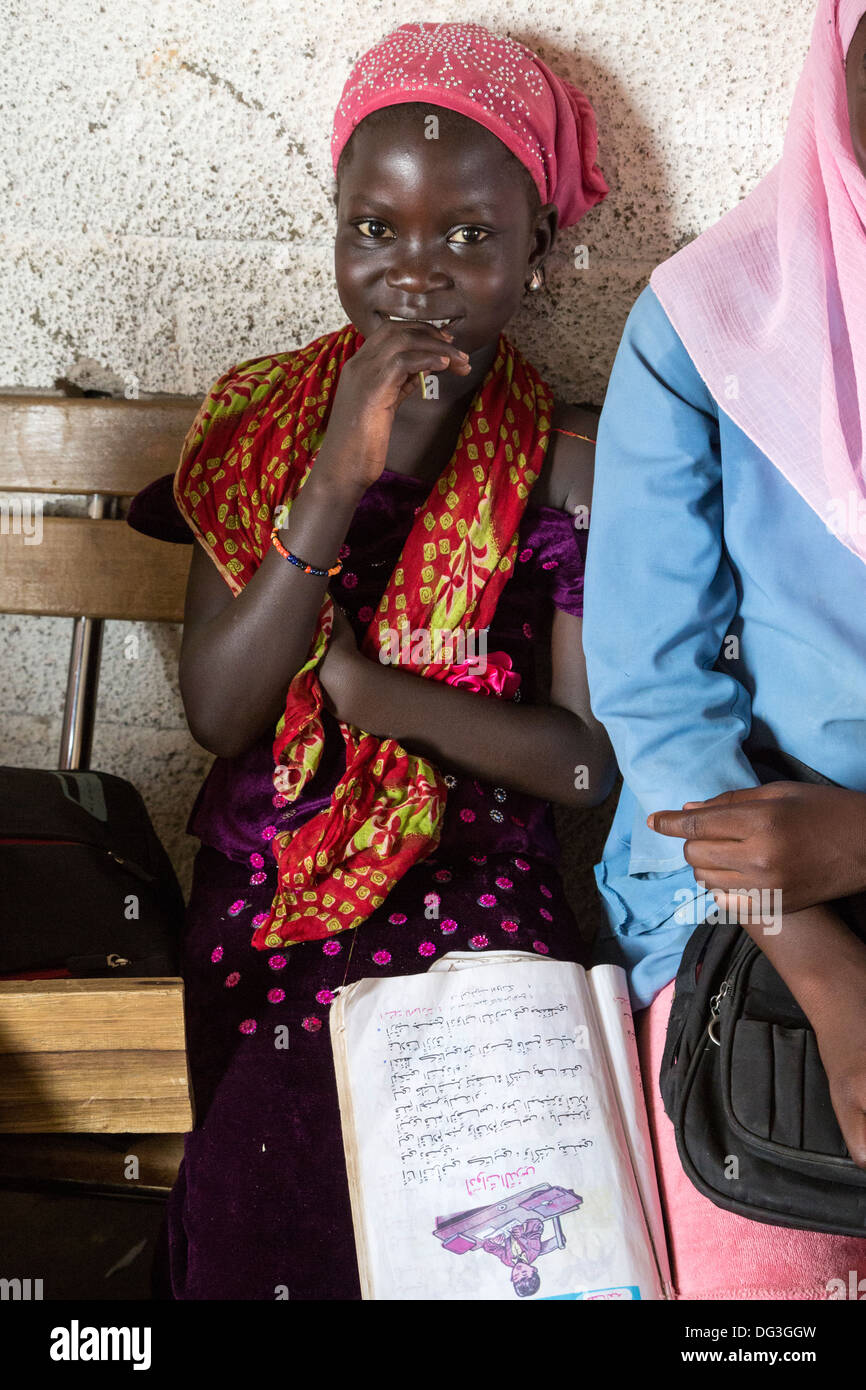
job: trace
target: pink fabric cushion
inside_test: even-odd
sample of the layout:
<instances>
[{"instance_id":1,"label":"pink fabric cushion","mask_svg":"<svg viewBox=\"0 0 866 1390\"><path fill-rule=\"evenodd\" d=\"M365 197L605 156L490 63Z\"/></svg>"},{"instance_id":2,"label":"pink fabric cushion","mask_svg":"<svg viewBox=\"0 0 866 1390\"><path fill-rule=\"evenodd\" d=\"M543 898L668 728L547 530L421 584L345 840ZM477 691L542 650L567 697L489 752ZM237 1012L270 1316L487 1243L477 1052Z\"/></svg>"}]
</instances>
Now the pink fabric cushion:
<instances>
[{"instance_id":1,"label":"pink fabric cushion","mask_svg":"<svg viewBox=\"0 0 866 1390\"><path fill-rule=\"evenodd\" d=\"M857 1280L866 1277L866 1238L843 1237L771 1226L723 1211L698 1192L684 1173L677 1152L673 1127L665 1112L657 1083L674 986L672 982L637 1019L637 1035L663 1207L665 1211L674 1286L679 1300L825 1300L840 1296L837 1285L828 1287L829 1280L843 1279L846 1290L850 1287L849 1271L857 1271Z\"/></svg>"}]
</instances>

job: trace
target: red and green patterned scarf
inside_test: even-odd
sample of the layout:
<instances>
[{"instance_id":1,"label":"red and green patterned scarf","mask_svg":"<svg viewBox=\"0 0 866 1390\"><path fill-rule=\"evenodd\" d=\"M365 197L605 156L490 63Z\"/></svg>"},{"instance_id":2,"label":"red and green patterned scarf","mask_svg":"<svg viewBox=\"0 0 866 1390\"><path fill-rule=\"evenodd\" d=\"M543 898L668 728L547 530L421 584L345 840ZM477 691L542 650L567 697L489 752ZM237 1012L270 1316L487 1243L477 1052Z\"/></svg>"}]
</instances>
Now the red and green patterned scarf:
<instances>
[{"instance_id":1,"label":"red and green patterned scarf","mask_svg":"<svg viewBox=\"0 0 866 1390\"><path fill-rule=\"evenodd\" d=\"M483 629L491 623L501 591L513 571L519 523L548 448L552 393L531 365L502 334L490 370L467 411L455 452L418 514L363 641L362 652L377 661L382 634L392 631ZM235 595L248 583L268 549L277 505L292 506L323 439L340 370L365 339L349 324L299 350L240 363L216 382L185 439L174 485L176 503ZM394 738L380 739L341 722L347 764L327 807L297 830L278 833L271 842L278 867L278 888L266 920L257 927L252 944L261 949L320 938L359 925L379 907L406 869L435 850L447 795L443 777L431 763L406 751ZM334 607L325 595L307 661L292 681L274 739L275 787L289 801L296 799L318 769L324 743L321 688L316 673L332 628ZM405 667L424 677L432 668L401 659Z\"/></svg>"}]
</instances>

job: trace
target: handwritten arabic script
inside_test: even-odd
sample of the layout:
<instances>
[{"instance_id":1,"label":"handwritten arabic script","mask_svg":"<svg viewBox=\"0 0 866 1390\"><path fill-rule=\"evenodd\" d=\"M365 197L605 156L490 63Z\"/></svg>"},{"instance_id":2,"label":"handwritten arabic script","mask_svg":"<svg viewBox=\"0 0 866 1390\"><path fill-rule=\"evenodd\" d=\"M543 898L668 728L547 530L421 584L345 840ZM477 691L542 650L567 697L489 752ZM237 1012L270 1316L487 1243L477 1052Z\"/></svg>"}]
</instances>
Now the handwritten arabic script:
<instances>
[{"instance_id":1,"label":"handwritten arabic script","mask_svg":"<svg viewBox=\"0 0 866 1390\"><path fill-rule=\"evenodd\" d=\"M528 991L501 985L467 988L444 1006L387 1010L379 1014L404 1188L463 1175L469 1195L507 1191L535 1175L540 1164L557 1154L573 1154L594 1144L586 1129L592 1117L589 1087L580 1081L588 1059L585 1025L568 1026L564 1001L536 1002Z\"/></svg>"}]
</instances>

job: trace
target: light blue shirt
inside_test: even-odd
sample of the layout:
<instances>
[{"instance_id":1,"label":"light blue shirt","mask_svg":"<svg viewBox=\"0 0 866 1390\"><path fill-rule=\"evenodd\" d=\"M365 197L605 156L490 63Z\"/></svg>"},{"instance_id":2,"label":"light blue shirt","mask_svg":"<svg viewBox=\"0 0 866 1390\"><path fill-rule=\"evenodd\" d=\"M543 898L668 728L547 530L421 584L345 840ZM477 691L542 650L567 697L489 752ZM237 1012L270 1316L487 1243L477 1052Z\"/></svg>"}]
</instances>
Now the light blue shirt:
<instances>
[{"instance_id":1,"label":"light blue shirt","mask_svg":"<svg viewBox=\"0 0 866 1390\"><path fill-rule=\"evenodd\" d=\"M653 291L647 287L631 311L614 366L599 428L585 586L584 636L592 709L609 733L626 783L596 876L608 918L596 954L627 967L635 1006L643 1007L674 977L686 940L709 906L682 854L683 842L648 830L646 815L759 782L741 746L750 733L760 745L782 749L841 785L866 792L866 565L849 551L711 396Z\"/></svg>"}]
</instances>

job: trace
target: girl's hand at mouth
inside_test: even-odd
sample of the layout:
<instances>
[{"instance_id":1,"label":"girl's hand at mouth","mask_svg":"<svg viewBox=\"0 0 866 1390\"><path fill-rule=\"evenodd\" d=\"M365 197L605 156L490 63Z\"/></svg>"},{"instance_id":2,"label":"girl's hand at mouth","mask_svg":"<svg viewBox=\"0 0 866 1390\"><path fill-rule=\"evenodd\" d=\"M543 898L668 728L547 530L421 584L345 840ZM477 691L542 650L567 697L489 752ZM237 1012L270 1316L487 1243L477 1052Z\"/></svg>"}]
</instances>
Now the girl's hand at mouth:
<instances>
[{"instance_id":1,"label":"girl's hand at mouth","mask_svg":"<svg viewBox=\"0 0 866 1390\"><path fill-rule=\"evenodd\" d=\"M400 322L383 318L381 323L342 368L324 440L315 467L320 479L339 489L361 494L377 480L385 466L396 412L403 400L421 387L419 374L447 370L466 376L472 371L468 354L453 346L453 333L424 322Z\"/></svg>"}]
</instances>

